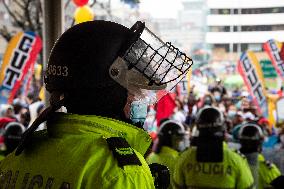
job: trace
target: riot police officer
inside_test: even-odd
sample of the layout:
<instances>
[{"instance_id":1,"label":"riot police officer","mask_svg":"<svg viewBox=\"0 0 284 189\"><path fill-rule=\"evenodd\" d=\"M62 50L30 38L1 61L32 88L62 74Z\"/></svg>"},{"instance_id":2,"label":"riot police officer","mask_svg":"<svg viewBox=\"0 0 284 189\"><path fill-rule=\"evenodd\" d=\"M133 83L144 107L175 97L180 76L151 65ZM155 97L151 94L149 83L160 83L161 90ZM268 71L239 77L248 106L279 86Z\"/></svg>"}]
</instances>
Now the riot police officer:
<instances>
[{"instance_id":1,"label":"riot police officer","mask_svg":"<svg viewBox=\"0 0 284 189\"><path fill-rule=\"evenodd\" d=\"M264 156L261 154L262 148L262 143L264 139L263 131L262 130L260 126L254 123L246 123L242 125L239 131L239 138L241 145L240 151L245 155L247 159L254 178L255 184L254 182L255 187L259 189L270 188L272 187L271 183L276 179L281 176L281 174L279 170L274 164L270 162L265 160ZM282 187L276 186L274 187L278 188Z\"/></svg>"},{"instance_id":2,"label":"riot police officer","mask_svg":"<svg viewBox=\"0 0 284 189\"><path fill-rule=\"evenodd\" d=\"M176 161L177 158L180 152L184 151L188 146L189 148L189 133L181 123L177 121L171 120L167 120L162 123L159 128L158 135L158 140L157 144L153 150L153 152L148 156L146 160L147 160L148 164L155 163L159 163L159 164L167 166L169 169L171 178L172 178ZM172 188L171 186L168 188Z\"/></svg>"},{"instance_id":3,"label":"riot police officer","mask_svg":"<svg viewBox=\"0 0 284 189\"><path fill-rule=\"evenodd\" d=\"M216 188L220 189L225 188L236 188L241 189L253 187L253 178L248 165L246 159L238 154L230 150L224 142L224 136L225 132L223 115L217 108L206 106L198 112L196 122L199 133L198 137L196 139L196 146L191 147L180 155L176 162L176 165L174 173L174 184L175 188Z\"/></svg>"},{"instance_id":4,"label":"riot police officer","mask_svg":"<svg viewBox=\"0 0 284 189\"><path fill-rule=\"evenodd\" d=\"M4 149L1 153L0 158L0 160L1 160L16 149L20 141L22 135L26 129L25 128L23 125L17 122L9 122L3 129Z\"/></svg>"},{"instance_id":5,"label":"riot police officer","mask_svg":"<svg viewBox=\"0 0 284 189\"><path fill-rule=\"evenodd\" d=\"M147 112L147 102L154 102L155 92L160 90L168 91L187 73L192 60L169 43L165 43L154 34L141 22L137 22L130 28L111 22L97 20L76 25L63 33L54 46L50 55L45 80L46 88L50 93L50 107L44 110L24 134L21 142L16 151L1 162L0 168L1 172L0 187L33 188L34 186L48 188L154 188L153 180L148 166L143 156L150 145L151 139L147 133L141 128ZM41 123L47 119L47 130L34 132ZM62 106L66 107L68 113L54 112Z\"/></svg>"}]
</instances>

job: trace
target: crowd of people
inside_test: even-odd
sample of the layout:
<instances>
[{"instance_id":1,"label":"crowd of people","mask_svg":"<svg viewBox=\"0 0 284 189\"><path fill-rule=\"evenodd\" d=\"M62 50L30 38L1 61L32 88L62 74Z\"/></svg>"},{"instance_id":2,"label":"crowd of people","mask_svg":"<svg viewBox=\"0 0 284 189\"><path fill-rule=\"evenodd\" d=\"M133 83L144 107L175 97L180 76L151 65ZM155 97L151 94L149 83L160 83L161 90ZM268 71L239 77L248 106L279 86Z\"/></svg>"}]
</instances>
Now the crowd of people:
<instances>
[{"instance_id":1,"label":"crowd of people","mask_svg":"<svg viewBox=\"0 0 284 189\"><path fill-rule=\"evenodd\" d=\"M193 85L185 98L170 90L156 105L149 105L149 91L165 91L170 84L188 71L191 59L169 43L165 43L145 27L145 23L138 21L130 28L109 21L93 21L76 25L65 32L57 41L50 55L45 81L45 87L50 93L50 106L46 108L37 94L30 94L26 97L17 97L11 105L5 104L0 107L1 114L0 123L3 160L0 161L0 188L31 188L35 186L49 188L193 188L236 188L240 189L253 188L284 188L282 154L284 147L284 129L273 125L264 117L259 114L248 93L240 90L228 91L219 79L208 87L208 93L200 97L195 96L196 89ZM67 109L67 113L58 111L63 106ZM142 32L148 32L144 37ZM278 156L280 161L273 158Z\"/></svg>"},{"instance_id":2,"label":"crowd of people","mask_svg":"<svg viewBox=\"0 0 284 189\"><path fill-rule=\"evenodd\" d=\"M220 124L223 128L222 132L224 133L223 140L228 148L241 154L246 157L251 171L248 173L244 165L238 164L244 172L242 173L248 180L251 172L254 180L253 186L257 188L262 188L271 187L270 182L284 173L283 166L283 152L284 147L283 134L284 129L281 124L273 125L266 118L259 114L249 94L245 89L241 91L237 89L230 91L224 87L221 80L217 78L215 83L209 85L207 93L201 97L197 97L193 86L187 98L176 95L174 101L176 105L171 114L161 120L160 124L157 124L157 120L153 118L153 114L157 114L160 110L159 105L150 108L144 127L151 135L154 140L153 152L149 155L147 159L149 163L160 163L168 166L173 175L182 173L174 173L174 169L184 169L180 172L186 172L186 163L181 161L185 161L193 154L188 154L190 150L183 152L186 149L193 149L198 145L205 145L206 152L202 153L203 158L209 158L206 162L211 162L210 158L215 154L223 154L218 149L215 143L215 139L212 140L208 130L200 132L200 123L210 119L214 119L214 115L212 112L201 118L199 113L206 109L210 108L218 110L223 117ZM193 157L190 167L193 171L186 174L192 174L188 180L192 180L195 185L191 185L191 183L181 183L196 188L201 185L206 186L205 182L215 182L219 179L224 179L224 177L220 176L213 179L201 174L202 181L196 181L198 172L206 171L210 172L211 168L198 164ZM224 185L218 185L221 189L233 183L226 183L220 180ZM178 175L176 182L182 182L182 176ZM238 186L238 188L250 188L248 186ZM175 188L174 180L171 187ZM177 154L182 154L179 159ZM239 185L244 181L239 180ZM204 134L205 138L199 136ZM182 147L176 144L183 144ZM182 188L182 186L177 186L177 188ZM178 164L178 166L173 165Z\"/></svg>"},{"instance_id":3,"label":"crowd of people","mask_svg":"<svg viewBox=\"0 0 284 189\"><path fill-rule=\"evenodd\" d=\"M188 98L180 97L176 95L174 100L175 106L172 112L169 116L162 118L158 126L155 115L159 109L152 105L148 107L148 113L144 125L144 129L148 131L152 138L153 144L150 153L145 157L148 164L158 163L167 166L171 176L173 176L176 165L185 166L178 159L181 154L188 149L195 147L198 140L197 139L200 134L198 123L203 121L198 114L202 109L210 107L215 108L224 116L221 124L224 131L224 140L229 149L240 152L247 155L248 162L253 164L250 168L253 177L259 180L253 184L259 188L264 188L275 178L284 173L284 159L283 155L284 149L284 127L278 127L271 125L267 119L259 115L249 95L246 91L240 91L236 90L227 92L226 88L222 85L221 81L217 79L213 85L208 87L208 93L203 96L198 98L195 94L194 87L191 88ZM16 149L20 141L22 135L44 109L44 104L42 100L32 93L25 97L20 96L14 99L13 104L2 104L0 109L1 111L0 125L1 129L1 159ZM255 135L250 135L246 138L256 137L258 142L253 153L248 153L247 146L249 146L243 134L247 128L253 128L257 131L252 131ZM190 165L193 170L197 173L203 169L205 169L210 172L211 168L203 168L200 164L200 169L194 167L196 159ZM209 157L218 151L213 144L212 150L207 153L202 152L204 157ZM210 141L210 136L207 135L203 143L209 147L214 141ZM167 188L174 188L174 177L170 177L170 186ZM44 123L36 130L41 130L45 129ZM272 173L265 171L265 168L273 169ZM255 171L264 167L262 173ZM245 167L242 174L247 175ZM213 117L212 112L206 116ZM258 158L252 156L252 154L257 154ZM181 178L176 178L178 183ZM266 177L269 181L264 182ZM224 186L229 186L226 182ZM178 185L177 188L182 188ZM243 188L244 186L238 187Z\"/></svg>"},{"instance_id":4,"label":"crowd of people","mask_svg":"<svg viewBox=\"0 0 284 189\"><path fill-rule=\"evenodd\" d=\"M12 104L0 104L0 128L1 132L0 147L1 151L0 152L1 156L0 159L3 159L5 155L13 151L16 147L20 140L21 136L24 132L33 122L44 109L45 105L43 101L38 97L38 94L33 93L29 93L27 96L19 95L13 100ZM37 130L41 130L45 128L43 123ZM12 138L15 140L9 140L11 144L7 144L7 138ZM10 146L14 148L6 147Z\"/></svg>"}]
</instances>

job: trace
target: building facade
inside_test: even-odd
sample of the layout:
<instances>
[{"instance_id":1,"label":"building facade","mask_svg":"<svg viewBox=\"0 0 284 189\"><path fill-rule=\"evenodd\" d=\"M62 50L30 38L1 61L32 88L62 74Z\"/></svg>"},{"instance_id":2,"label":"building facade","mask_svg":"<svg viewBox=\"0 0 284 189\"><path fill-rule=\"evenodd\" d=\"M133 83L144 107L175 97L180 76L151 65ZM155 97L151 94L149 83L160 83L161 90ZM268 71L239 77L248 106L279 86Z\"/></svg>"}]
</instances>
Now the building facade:
<instances>
[{"instance_id":1,"label":"building facade","mask_svg":"<svg viewBox=\"0 0 284 189\"><path fill-rule=\"evenodd\" d=\"M148 18L145 23L151 23L156 33L165 41L170 41L175 46L179 47L183 51L190 55L195 61L195 66L202 64L207 62L206 57L198 52L205 52L207 48L207 44L205 42L205 37L207 28L205 23L206 21L207 10L206 5L206 0L181 0L182 7L178 13L176 18Z\"/></svg>"},{"instance_id":2,"label":"building facade","mask_svg":"<svg viewBox=\"0 0 284 189\"><path fill-rule=\"evenodd\" d=\"M239 58L240 53L249 50L257 52L261 57L265 57L262 47L263 43L270 39L274 39L281 42L284 42L284 1L282 0L238 0L207 0L208 13L206 21L208 30L206 34L206 43L211 46L213 53L213 60L225 59L229 59L233 61Z\"/></svg>"}]
</instances>

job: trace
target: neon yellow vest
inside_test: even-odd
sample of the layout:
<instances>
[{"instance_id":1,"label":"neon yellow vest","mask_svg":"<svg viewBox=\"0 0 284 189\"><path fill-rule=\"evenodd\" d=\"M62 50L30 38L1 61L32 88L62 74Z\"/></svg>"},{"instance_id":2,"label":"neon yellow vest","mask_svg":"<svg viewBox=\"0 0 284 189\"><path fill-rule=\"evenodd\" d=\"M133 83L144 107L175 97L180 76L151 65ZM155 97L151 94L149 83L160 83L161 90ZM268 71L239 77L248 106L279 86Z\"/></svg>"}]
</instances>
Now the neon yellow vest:
<instances>
[{"instance_id":1,"label":"neon yellow vest","mask_svg":"<svg viewBox=\"0 0 284 189\"><path fill-rule=\"evenodd\" d=\"M6 157L2 154L0 154L0 161L4 159Z\"/></svg>"},{"instance_id":2,"label":"neon yellow vest","mask_svg":"<svg viewBox=\"0 0 284 189\"><path fill-rule=\"evenodd\" d=\"M169 147L165 146L163 146L159 154L157 154L153 152L146 158L146 160L148 164L155 163L159 163L159 164L167 166L170 172L170 176L172 180L174 169L176 163L176 159L177 159L179 154L178 151L175 150ZM171 180L171 185L173 185L172 181ZM171 186L168 188L172 188Z\"/></svg>"},{"instance_id":3,"label":"neon yellow vest","mask_svg":"<svg viewBox=\"0 0 284 189\"><path fill-rule=\"evenodd\" d=\"M216 188L220 189L224 188L229 189L231 188L242 189L250 188L253 184L253 178L249 167L247 162L245 158L227 148L227 145L224 145L223 152L223 162L217 163L197 162L196 157L196 147L191 147L181 154L175 163L177 164L174 171L174 184L175 188L183 188L181 187L190 188L197 188L201 187L208 188Z\"/></svg>"},{"instance_id":4,"label":"neon yellow vest","mask_svg":"<svg viewBox=\"0 0 284 189\"><path fill-rule=\"evenodd\" d=\"M281 173L277 167L272 163L269 162L264 159L263 155L259 154L258 158L259 164L259 177L258 187L259 189L263 189L270 186L270 183L275 179L281 175Z\"/></svg>"},{"instance_id":5,"label":"neon yellow vest","mask_svg":"<svg viewBox=\"0 0 284 189\"><path fill-rule=\"evenodd\" d=\"M89 116L58 113L56 121L50 122L47 127L49 131L38 132L30 145L21 155L17 156L12 153L0 163L0 169L1 173L0 180L0 187L5 188L8 186L14 188L62 188L70 188L74 189L85 188L91 189L96 188L154 188L153 180L148 165L141 154L144 154L150 145L151 140L148 134L141 129L126 123L111 119L95 116ZM128 153L134 152L140 161L142 165L125 165L122 167L118 166L118 161L114 156L108 145L106 139L111 137L123 137L131 146L130 150L123 152Z\"/></svg>"}]
</instances>

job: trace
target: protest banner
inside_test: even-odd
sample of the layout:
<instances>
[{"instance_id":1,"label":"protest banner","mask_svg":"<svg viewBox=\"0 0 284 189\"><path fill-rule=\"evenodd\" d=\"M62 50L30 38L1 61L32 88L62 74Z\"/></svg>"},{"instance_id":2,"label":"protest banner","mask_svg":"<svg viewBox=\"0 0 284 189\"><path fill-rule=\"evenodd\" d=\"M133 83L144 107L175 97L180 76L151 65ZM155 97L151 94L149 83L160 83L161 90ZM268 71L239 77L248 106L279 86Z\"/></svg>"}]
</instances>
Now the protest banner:
<instances>
[{"instance_id":1,"label":"protest banner","mask_svg":"<svg viewBox=\"0 0 284 189\"><path fill-rule=\"evenodd\" d=\"M187 73L186 77L183 78L178 84L179 90L179 94L183 96L188 97L188 95L190 91L190 86L191 88L190 84L192 72L192 68L190 68L188 73Z\"/></svg>"},{"instance_id":2,"label":"protest banner","mask_svg":"<svg viewBox=\"0 0 284 189\"><path fill-rule=\"evenodd\" d=\"M284 97L283 97L279 99L276 104L277 119L278 122L283 121L284 121Z\"/></svg>"},{"instance_id":3,"label":"protest banner","mask_svg":"<svg viewBox=\"0 0 284 189\"><path fill-rule=\"evenodd\" d=\"M279 77L283 80L284 78L284 60L281 59L280 53L282 44L279 42L273 39L269 39L265 44L264 42L263 47L269 56L276 71Z\"/></svg>"},{"instance_id":4,"label":"protest banner","mask_svg":"<svg viewBox=\"0 0 284 189\"><path fill-rule=\"evenodd\" d=\"M268 109L266 97L266 91L264 85L264 80L262 72L261 67L256 57L253 52L247 51L241 55L240 59L238 62L237 68L239 72L243 78L244 82L247 87L249 92L253 99L255 105L257 106L258 112L267 118L268 116Z\"/></svg>"},{"instance_id":5,"label":"protest banner","mask_svg":"<svg viewBox=\"0 0 284 189\"><path fill-rule=\"evenodd\" d=\"M0 104L11 103L14 97L21 86L22 82L30 68L35 65L34 64L37 56L42 47L42 42L40 38L32 32L20 32L14 36L10 41L6 49L0 71Z\"/></svg>"}]
</instances>

